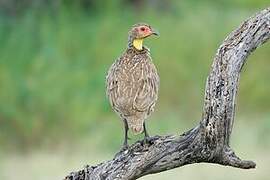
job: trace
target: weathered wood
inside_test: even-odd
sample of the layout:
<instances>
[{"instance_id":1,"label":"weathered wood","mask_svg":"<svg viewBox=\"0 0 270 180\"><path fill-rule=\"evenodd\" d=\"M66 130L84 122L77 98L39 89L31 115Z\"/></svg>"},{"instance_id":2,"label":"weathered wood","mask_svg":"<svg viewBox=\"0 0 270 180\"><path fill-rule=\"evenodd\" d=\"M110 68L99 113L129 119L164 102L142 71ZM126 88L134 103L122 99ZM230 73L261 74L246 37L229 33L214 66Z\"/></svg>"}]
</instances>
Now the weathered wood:
<instances>
[{"instance_id":1,"label":"weathered wood","mask_svg":"<svg viewBox=\"0 0 270 180\"><path fill-rule=\"evenodd\" d=\"M105 180L136 179L145 175L161 172L188 164L204 162L213 163L245 169L255 168L256 164L251 161L245 161L236 156L234 152L229 145L230 136L232 131L235 111L236 97L241 70L249 54L253 51L260 45L266 42L270 36L270 8L267 8L245 21L234 31L226 38L217 51L213 62L211 71L207 79L202 120L198 126L179 136L157 136L153 137L151 143L147 144L140 140L134 144L126 151L117 153L113 159L99 164L95 166L87 166L83 169L77 172L73 172L64 179L68 180Z\"/></svg>"}]
</instances>

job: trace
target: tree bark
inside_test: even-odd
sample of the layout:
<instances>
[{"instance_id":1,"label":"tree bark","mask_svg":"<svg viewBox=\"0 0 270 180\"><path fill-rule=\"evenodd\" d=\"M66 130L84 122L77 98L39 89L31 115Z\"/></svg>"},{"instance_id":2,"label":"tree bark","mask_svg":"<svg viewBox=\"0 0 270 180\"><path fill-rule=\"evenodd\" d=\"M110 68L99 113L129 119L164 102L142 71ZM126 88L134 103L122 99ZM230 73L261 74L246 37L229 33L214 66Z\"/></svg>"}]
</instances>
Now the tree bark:
<instances>
[{"instance_id":1,"label":"tree bark","mask_svg":"<svg viewBox=\"0 0 270 180\"><path fill-rule=\"evenodd\" d=\"M170 136L154 136L149 144L139 141L130 146L128 150L118 152L112 160L106 161L94 166L87 166L83 169L79 171L70 173L64 180L105 180L136 179L143 176L164 171L189 164L204 162L213 163L245 169L255 168L255 162L242 160L236 156L229 143L233 125L235 112L236 98L241 70L249 54L255 50L259 46L267 41L270 36L270 7L256 14L245 21L225 39L217 51L212 66L211 71L207 79L202 119L198 126L180 135Z\"/></svg>"}]
</instances>

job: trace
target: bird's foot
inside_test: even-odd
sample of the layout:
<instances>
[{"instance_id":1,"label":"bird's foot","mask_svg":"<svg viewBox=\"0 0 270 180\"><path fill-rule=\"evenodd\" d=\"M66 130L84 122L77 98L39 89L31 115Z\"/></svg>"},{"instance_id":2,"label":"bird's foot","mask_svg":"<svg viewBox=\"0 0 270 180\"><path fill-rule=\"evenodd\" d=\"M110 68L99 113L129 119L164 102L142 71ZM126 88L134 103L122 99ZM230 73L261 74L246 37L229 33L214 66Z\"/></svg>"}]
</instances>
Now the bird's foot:
<instances>
[{"instance_id":1,"label":"bird's foot","mask_svg":"<svg viewBox=\"0 0 270 180\"><path fill-rule=\"evenodd\" d=\"M128 150L129 147L128 144L124 144L121 149L120 151L124 151Z\"/></svg>"},{"instance_id":2,"label":"bird's foot","mask_svg":"<svg viewBox=\"0 0 270 180\"><path fill-rule=\"evenodd\" d=\"M123 144L123 145L118 153L115 154L115 158L121 154L124 153L126 154L128 152L129 148L128 144Z\"/></svg>"},{"instance_id":3,"label":"bird's foot","mask_svg":"<svg viewBox=\"0 0 270 180\"><path fill-rule=\"evenodd\" d=\"M130 140L132 139L127 136L125 142L124 142L120 151L121 152L125 151L129 149L128 140Z\"/></svg>"},{"instance_id":4,"label":"bird's foot","mask_svg":"<svg viewBox=\"0 0 270 180\"><path fill-rule=\"evenodd\" d=\"M149 144L149 145L153 144L155 139L157 139L155 137L145 136L143 142L145 144Z\"/></svg>"},{"instance_id":5,"label":"bird's foot","mask_svg":"<svg viewBox=\"0 0 270 180\"><path fill-rule=\"evenodd\" d=\"M129 141L125 140L121 148L120 152L124 152L128 150L129 148L128 142ZM128 137L127 138L128 140Z\"/></svg>"}]
</instances>

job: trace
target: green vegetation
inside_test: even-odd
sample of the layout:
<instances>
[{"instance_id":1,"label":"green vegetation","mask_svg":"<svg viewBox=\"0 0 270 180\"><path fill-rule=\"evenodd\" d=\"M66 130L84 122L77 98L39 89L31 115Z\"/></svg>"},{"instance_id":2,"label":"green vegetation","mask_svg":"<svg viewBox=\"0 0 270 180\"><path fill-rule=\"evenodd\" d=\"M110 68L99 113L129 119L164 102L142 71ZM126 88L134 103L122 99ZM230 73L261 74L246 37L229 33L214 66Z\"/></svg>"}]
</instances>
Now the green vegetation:
<instances>
[{"instance_id":1,"label":"green vegetation","mask_svg":"<svg viewBox=\"0 0 270 180\"><path fill-rule=\"evenodd\" d=\"M158 29L161 35L158 39L154 37L145 41L146 45L151 48L152 56L161 76L161 85L160 96L155 112L148 122L150 134L172 134L179 133L195 125L200 120L204 93L204 84L215 52L222 40L246 18L262 8L269 6L268 0L230 0L212 1L208 0L200 3L196 1L182 1L172 0L162 11L158 5L153 7L149 5L141 9L137 9L127 5L123 5L120 1L109 1L104 4L99 1L95 1L95 8L86 9L78 5L67 5L58 8L57 12L52 10L29 8L16 17L4 15L0 15L0 151L4 152L8 150L33 152L42 148L49 149L66 149L82 145L90 152L95 152L111 154L117 150L122 142L123 134L122 123L111 109L105 95L105 78L107 70L111 64L126 47L128 29L136 22L146 22ZM270 65L270 44L266 44L252 55L243 71L239 93L235 130L235 136L247 135L244 124L250 124L253 128L247 128L254 138L254 145L259 145L259 150L270 146L270 85L269 81ZM239 146L239 150L249 148L241 145L245 138L239 137L232 141L235 146ZM132 137L134 141L141 137Z\"/></svg>"},{"instance_id":2,"label":"green vegetation","mask_svg":"<svg viewBox=\"0 0 270 180\"><path fill-rule=\"evenodd\" d=\"M118 137L122 136L117 117L111 110L105 95L104 81L107 69L126 47L127 32L132 24L141 21L150 23L161 32L161 37L157 39L150 39L145 42L152 50L152 55L161 75L161 86L160 97L156 114L150 119L156 119L156 129L166 118L166 126L162 126L162 132L167 133L171 132L171 128L181 128L181 125L200 118L205 82L213 56L218 45L230 31L236 27L243 19L251 15L258 7L252 10L231 8L228 3L225 9L214 5L189 3L176 4L175 10L160 12L150 8L146 11L140 10L138 14L128 7L123 11L114 8L110 11L99 11L93 14L71 7L61 8L57 14L53 15L46 11L38 12L34 8L20 17L9 19L3 17L1 21L0 36L1 41L0 50L0 88L0 109L1 131L0 142L5 145L18 146L22 148L32 148L45 143L52 145L64 139L68 142L82 136L101 136L114 138L110 132L119 131ZM269 45L266 45L251 57L241 82L239 108L240 112L269 113L270 98L269 94L270 86L267 79L270 68L267 64L270 56ZM106 128L109 134L97 130ZM109 139L108 143L118 143ZM173 125L179 121L179 127Z\"/></svg>"}]
</instances>

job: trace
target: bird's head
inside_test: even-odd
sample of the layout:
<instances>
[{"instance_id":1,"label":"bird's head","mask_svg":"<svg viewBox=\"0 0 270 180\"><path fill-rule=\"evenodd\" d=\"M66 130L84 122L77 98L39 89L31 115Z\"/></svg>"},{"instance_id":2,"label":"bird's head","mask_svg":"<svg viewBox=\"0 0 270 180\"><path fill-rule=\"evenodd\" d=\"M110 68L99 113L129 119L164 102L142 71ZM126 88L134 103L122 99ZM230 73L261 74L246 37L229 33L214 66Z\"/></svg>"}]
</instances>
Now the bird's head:
<instances>
[{"instance_id":1,"label":"bird's head","mask_svg":"<svg viewBox=\"0 0 270 180\"><path fill-rule=\"evenodd\" d=\"M143 48L143 40L148 37L152 35L159 35L159 33L149 25L144 23L139 23L134 25L133 25L129 33L129 44L133 46L138 50L142 50Z\"/></svg>"}]
</instances>

